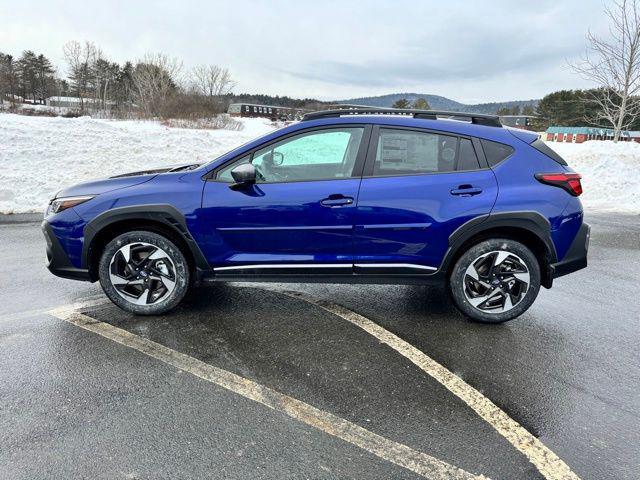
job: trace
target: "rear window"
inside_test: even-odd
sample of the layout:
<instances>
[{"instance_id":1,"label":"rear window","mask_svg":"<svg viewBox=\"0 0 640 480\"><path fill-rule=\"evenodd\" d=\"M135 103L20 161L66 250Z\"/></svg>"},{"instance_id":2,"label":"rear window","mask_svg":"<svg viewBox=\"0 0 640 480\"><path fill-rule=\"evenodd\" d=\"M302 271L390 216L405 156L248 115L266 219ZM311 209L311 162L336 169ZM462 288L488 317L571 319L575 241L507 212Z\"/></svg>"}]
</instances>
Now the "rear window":
<instances>
[{"instance_id":1,"label":"rear window","mask_svg":"<svg viewBox=\"0 0 640 480\"><path fill-rule=\"evenodd\" d=\"M482 139L481 142L488 164L492 167L495 166L513 154L514 148L508 145L502 144L500 143Z\"/></svg>"},{"instance_id":2,"label":"rear window","mask_svg":"<svg viewBox=\"0 0 640 480\"><path fill-rule=\"evenodd\" d=\"M567 166L566 161L551 148L547 144L541 140L537 139L530 145L534 148L547 156L561 165Z\"/></svg>"}]
</instances>

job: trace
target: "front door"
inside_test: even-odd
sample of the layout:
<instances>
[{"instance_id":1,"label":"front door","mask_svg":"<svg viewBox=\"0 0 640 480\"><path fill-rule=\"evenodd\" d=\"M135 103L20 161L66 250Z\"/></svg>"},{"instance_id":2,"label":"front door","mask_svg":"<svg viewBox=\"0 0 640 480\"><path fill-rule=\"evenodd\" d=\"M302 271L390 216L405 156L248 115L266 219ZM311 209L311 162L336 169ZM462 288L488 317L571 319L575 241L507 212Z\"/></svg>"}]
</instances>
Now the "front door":
<instances>
[{"instance_id":1,"label":"front door","mask_svg":"<svg viewBox=\"0 0 640 480\"><path fill-rule=\"evenodd\" d=\"M430 131L381 127L374 129L359 196L354 235L355 261L355 272L359 274L430 274L437 270L447 250L449 235L463 223L477 216L490 213L497 195L497 184L493 172L479 161L475 149L481 147L472 139Z\"/></svg>"},{"instance_id":2,"label":"front door","mask_svg":"<svg viewBox=\"0 0 640 480\"><path fill-rule=\"evenodd\" d=\"M349 125L344 127L318 128L297 133L257 149L222 166L204 188L201 221L209 235L205 243L205 255L218 274L300 274L304 273L351 274L353 262L353 223L366 146L363 138L370 132L366 127ZM234 189L229 188L232 182L231 171L236 165L250 161L256 167L257 180L255 185Z\"/></svg>"}]
</instances>

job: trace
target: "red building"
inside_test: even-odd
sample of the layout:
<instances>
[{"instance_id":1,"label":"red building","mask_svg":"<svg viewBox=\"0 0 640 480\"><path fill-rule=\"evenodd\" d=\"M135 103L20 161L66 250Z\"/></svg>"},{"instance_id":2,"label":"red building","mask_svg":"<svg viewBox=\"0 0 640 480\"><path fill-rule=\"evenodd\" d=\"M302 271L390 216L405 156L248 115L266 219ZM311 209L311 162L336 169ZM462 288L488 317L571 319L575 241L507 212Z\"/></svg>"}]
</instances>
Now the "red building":
<instances>
[{"instance_id":1,"label":"red building","mask_svg":"<svg viewBox=\"0 0 640 480\"><path fill-rule=\"evenodd\" d=\"M613 140L614 134L614 130L594 127L570 127L554 126L548 128L543 138L548 141L552 141L570 143L582 143L591 140ZM628 131L622 131L620 141L634 141L640 143L640 132Z\"/></svg>"}]
</instances>

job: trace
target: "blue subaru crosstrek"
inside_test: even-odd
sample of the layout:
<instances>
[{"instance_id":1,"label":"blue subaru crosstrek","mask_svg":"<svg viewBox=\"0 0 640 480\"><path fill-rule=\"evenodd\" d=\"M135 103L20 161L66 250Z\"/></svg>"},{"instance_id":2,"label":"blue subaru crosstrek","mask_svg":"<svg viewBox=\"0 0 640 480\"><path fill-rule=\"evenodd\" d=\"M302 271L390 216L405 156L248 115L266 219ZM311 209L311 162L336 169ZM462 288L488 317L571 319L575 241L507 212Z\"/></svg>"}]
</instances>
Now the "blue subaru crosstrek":
<instances>
[{"instance_id":1,"label":"blue subaru crosstrek","mask_svg":"<svg viewBox=\"0 0 640 480\"><path fill-rule=\"evenodd\" d=\"M309 113L301 121L250 142L206 164L138 172L85 183L61 190L49 204L43 228L47 243L48 269L60 277L100 282L107 296L122 309L137 314L162 314L179 304L191 286L214 281L316 282L378 284L446 284L459 311L476 321L496 323L516 318L533 304L541 285L550 289L555 278L586 267L590 227L583 222L580 176L534 134L521 130L503 128L496 116L414 110L352 108Z\"/></svg>"}]
</instances>

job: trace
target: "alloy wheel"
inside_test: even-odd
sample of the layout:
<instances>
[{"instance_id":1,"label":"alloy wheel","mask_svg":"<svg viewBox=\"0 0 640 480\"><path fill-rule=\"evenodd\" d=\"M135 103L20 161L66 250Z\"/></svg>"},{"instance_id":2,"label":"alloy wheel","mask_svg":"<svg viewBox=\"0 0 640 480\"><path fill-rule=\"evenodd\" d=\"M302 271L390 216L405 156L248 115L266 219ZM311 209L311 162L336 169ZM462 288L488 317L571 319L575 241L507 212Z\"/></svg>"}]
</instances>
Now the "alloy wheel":
<instances>
[{"instance_id":1,"label":"alloy wheel","mask_svg":"<svg viewBox=\"0 0 640 480\"><path fill-rule=\"evenodd\" d=\"M466 269L464 277L464 293L467 300L473 307L485 313L502 313L511 310L523 300L529 288L530 282L530 274L526 263L516 254L501 250L486 253L476 258Z\"/></svg>"},{"instance_id":2,"label":"alloy wheel","mask_svg":"<svg viewBox=\"0 0 640 480\"><path fill-rule=\"evenodd\" d=\"M120 296L129 302L136 305L150 305L159 303L167 299L175 289L177 279L175 264L168 253L155 245L143 242L135 242L123 246L117 250L110 261L109 270L110 282Z\"/></svg>"}]
</instances>

